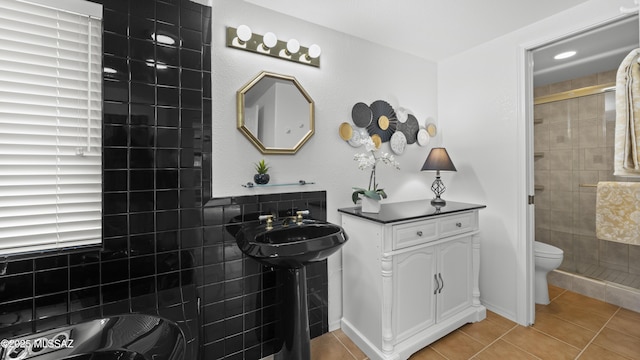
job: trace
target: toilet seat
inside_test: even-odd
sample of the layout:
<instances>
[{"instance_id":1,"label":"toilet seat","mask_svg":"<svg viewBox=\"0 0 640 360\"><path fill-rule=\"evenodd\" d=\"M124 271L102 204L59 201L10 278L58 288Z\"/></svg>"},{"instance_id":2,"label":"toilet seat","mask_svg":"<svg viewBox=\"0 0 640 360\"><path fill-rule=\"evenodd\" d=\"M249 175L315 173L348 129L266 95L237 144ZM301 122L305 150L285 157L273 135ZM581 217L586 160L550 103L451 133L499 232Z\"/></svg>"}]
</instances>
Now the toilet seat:
<instances>
[{"instance_id":1,"label":"toilet seat","mask_svg":"<svg viewBox=\"0 0 640 360\"><path fill-rule=\"evenodd\" d=\"M534 241L534 254L536 257L553 258L561 258L563 255L563 250L551 245L542 242Z\"/></svg>"}]
</instances>

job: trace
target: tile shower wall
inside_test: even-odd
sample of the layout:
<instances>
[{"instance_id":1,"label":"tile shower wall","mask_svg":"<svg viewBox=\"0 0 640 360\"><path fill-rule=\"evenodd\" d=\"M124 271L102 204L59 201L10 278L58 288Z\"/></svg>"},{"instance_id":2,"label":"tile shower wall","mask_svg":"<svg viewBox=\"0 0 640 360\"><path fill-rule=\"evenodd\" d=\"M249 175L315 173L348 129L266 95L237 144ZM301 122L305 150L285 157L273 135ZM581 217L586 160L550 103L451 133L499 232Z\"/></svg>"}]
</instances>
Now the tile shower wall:
<instances>
[{"instance_id":1,"label":"tile shower wall","mask_svg":"<svg viewBox=\"0 0 640 360\"><path fill-rule=\"evenodd\" d=\"M263 268L240 253L225 225L225 220L246 221L254 211L309 208L316 218L326 218L325 192L294 193L209 200L211 196L211 9L186 0L103 0L104 7L103 66L116 70L104 76L103 223L103 249L0 258L0 339L12 337L105 316L131 312L154 313L179 322L193 348L200 337L201 359L247 359L267 356L277 348L277 272ZM326 261L308 270L311 329L313 337L328 331ZM172 45L154 43L151 33L163 34L182 40ZM187 357L195 359L195 351ZM198 315L198 296L201 301Z\"/></svg>"},{"instance_id":2,"label":"tile shower wall","mask_svg":"<svg viewBox=\"0 0 640 360\"><path fill-rule=\"evenodd\" d=\"M564 250L564 260L559 269L596 278L615 282L640 289L640 247L597 239L595 235L595 221L596 185L599 181L631 181L613 176L613 158L615 118L614 92L593 95L536 105L534 109L534 157L536 194L536 240L554 245ZM576 79L535 88L535 97L549 95L590 86L615 82L616 71L612 70Z\"/></svg>"}]
</instances>

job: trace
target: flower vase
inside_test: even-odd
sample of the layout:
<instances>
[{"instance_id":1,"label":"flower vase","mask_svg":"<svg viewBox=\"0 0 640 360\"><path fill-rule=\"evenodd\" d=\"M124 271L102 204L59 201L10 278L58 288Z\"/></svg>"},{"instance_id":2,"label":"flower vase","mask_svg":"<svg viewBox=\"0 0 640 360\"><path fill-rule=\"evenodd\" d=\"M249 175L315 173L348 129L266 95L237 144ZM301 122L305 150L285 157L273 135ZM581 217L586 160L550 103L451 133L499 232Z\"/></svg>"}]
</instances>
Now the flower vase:
<instances>
[{"instance_id":1,"label":"flower vase","mask_svg":"<svg viewBox=\"0 0 640 360\"><path fill-rule=\"evenodd\" d=\"M362 197L361 200L361 211L367 213L379 213L381 205L379 200L374 199L366 197Z\"/></svg>"}]
</instances>

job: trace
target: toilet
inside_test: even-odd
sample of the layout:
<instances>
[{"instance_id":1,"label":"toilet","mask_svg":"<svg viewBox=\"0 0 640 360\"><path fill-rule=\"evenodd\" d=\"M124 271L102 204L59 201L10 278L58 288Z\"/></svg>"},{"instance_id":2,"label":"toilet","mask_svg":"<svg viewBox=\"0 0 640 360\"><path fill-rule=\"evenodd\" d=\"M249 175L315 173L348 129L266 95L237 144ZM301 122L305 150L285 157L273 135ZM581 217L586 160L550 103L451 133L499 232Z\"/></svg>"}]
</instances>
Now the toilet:
<instances>
[{"instance_id":1,"label":"toilet","mask_svg":"<svg viewBox=\"0 0 640 360\"><path fill-rule=\"evenodd\" d=\"M559 267L563 260L563 250L554 246L542 242L534 241L534 252L535 274L535 303L544 305L549 304L550 301L548 291L547 278L547 274L551 271Z\"/></svg>"}]
</instances>

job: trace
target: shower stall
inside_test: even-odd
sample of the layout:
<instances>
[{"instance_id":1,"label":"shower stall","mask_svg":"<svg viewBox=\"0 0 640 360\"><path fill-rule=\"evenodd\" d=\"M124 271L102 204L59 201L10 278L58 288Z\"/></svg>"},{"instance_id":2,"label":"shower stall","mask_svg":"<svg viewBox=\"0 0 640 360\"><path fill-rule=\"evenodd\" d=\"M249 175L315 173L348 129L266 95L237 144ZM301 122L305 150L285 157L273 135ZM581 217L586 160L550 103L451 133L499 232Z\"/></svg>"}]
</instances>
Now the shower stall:
<instances>
[{"instance_id":1,"label":"shower stall","mask_svg":"<svg viewBox=\"0 0 640 360\"><path fill-rule=\"evenodd\" d=\"M640 181L636 179L613 177L615 110L615 85L616 69L607 71L537 87L534 92L534 174L536 203L535 208L535 240L548 243L564 250L564 260L559 270L597 280L640 290L640 246L597 239L595 225L596 186L599 181Z\"/></svg>"}]
</instances>

